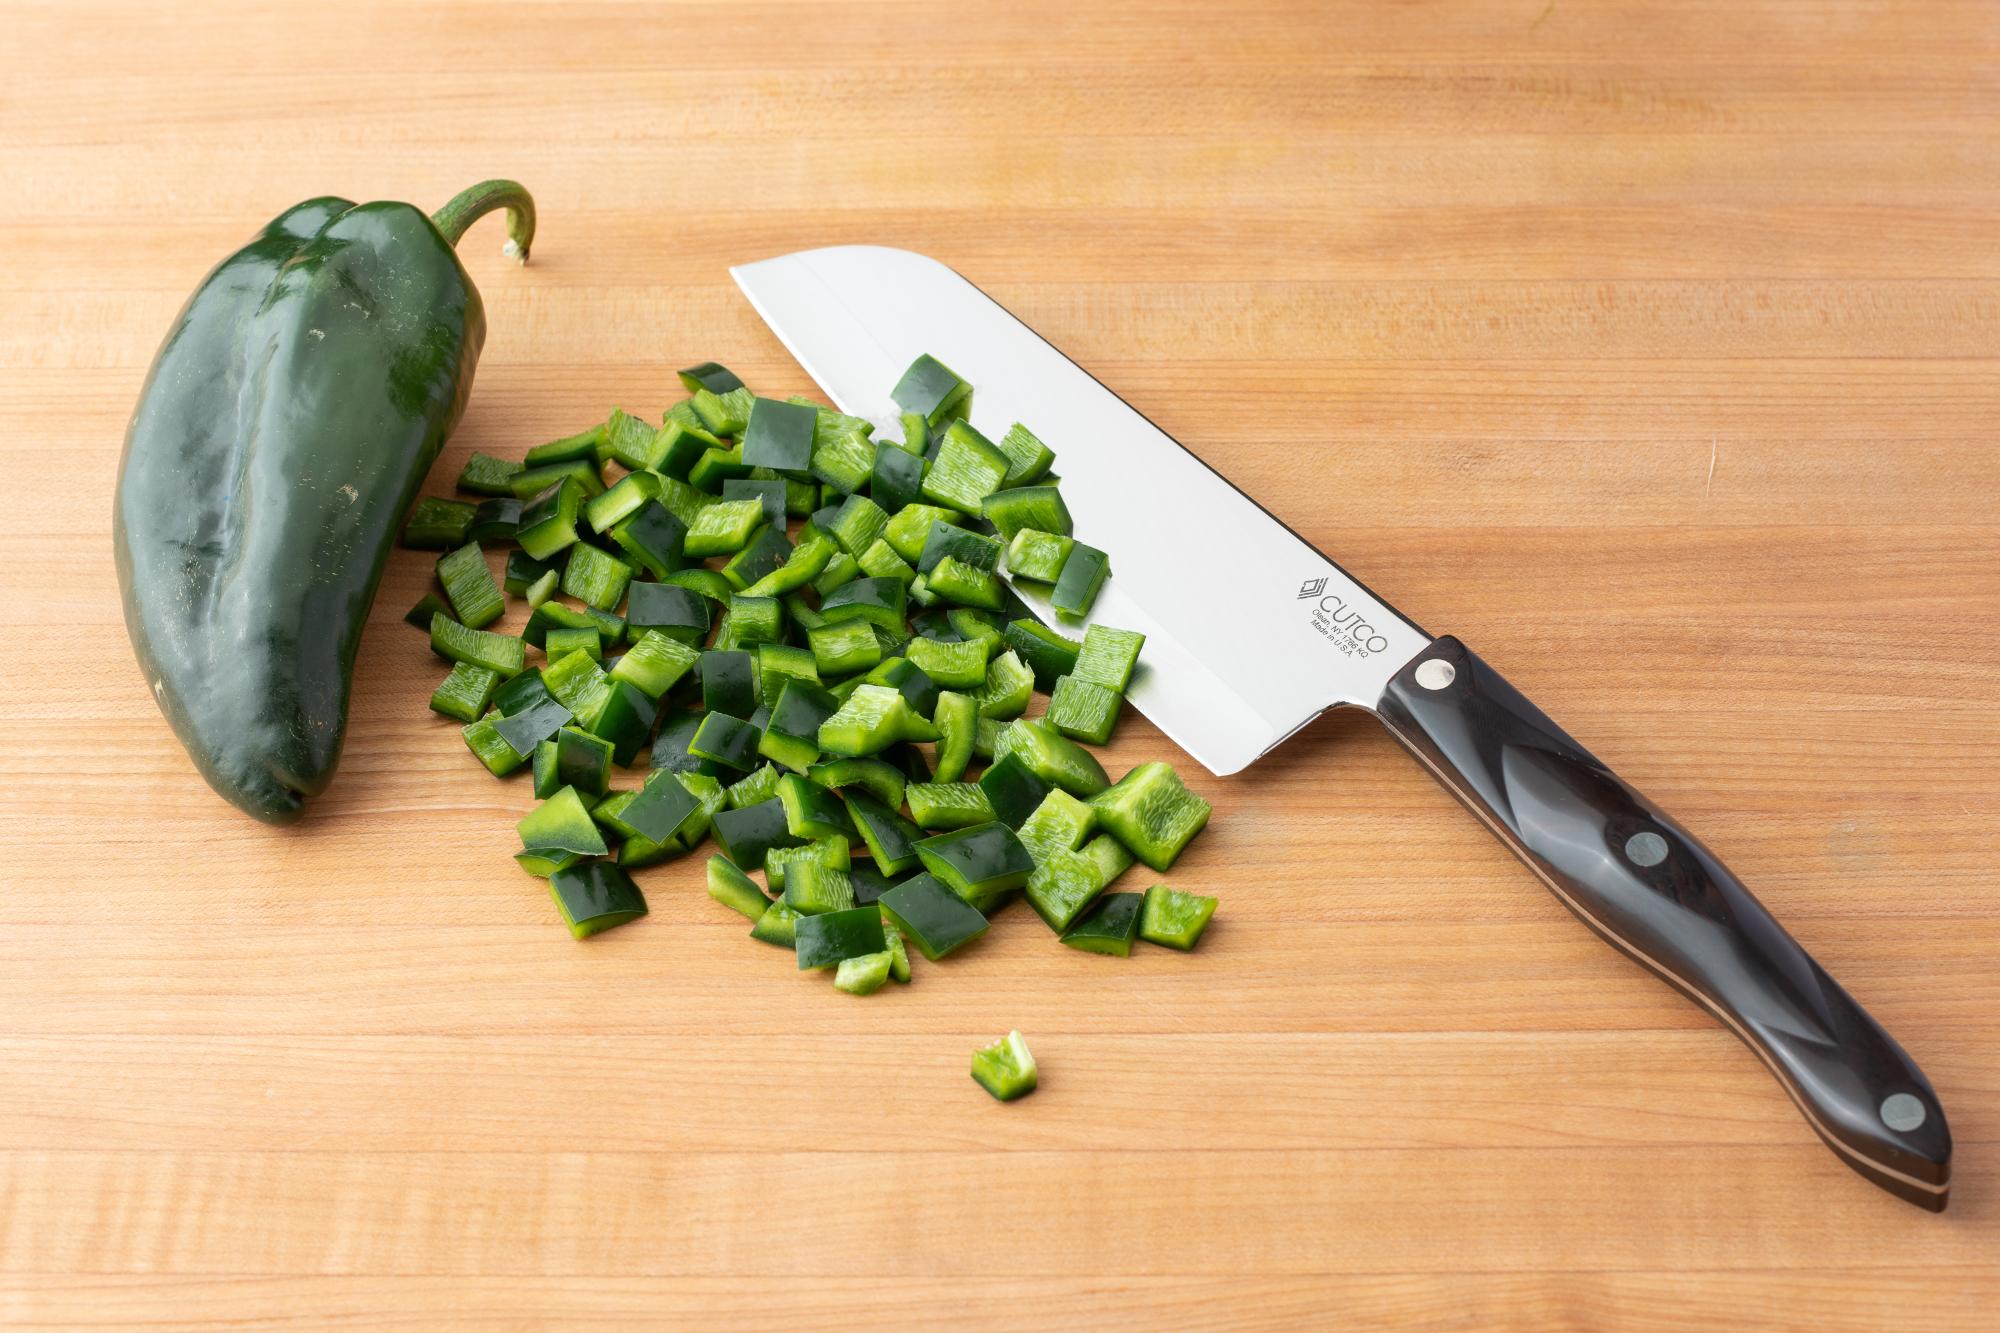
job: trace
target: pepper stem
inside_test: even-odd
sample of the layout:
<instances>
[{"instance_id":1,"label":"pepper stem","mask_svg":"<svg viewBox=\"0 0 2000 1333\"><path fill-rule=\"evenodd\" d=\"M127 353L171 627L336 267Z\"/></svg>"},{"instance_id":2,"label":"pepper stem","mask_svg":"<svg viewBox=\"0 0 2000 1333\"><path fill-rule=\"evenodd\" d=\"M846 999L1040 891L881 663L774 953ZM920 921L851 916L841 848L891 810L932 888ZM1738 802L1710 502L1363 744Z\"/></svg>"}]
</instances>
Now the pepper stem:
<instances>
[{"instance_id":1,"label":"pepper stem","mask_svg":"<svg viewBox=\"0 0 2000 1333\"><path fill-rule=\"evenodd\" d=\"M523 264L527 262L535 228L535 205L523 186L511 180L495 179L482 182L465 190L432 215L432 221L446 240L454 246L475 221L497 208L506 207L508 239L503 251Z\"/></svg>"}]
</instances>

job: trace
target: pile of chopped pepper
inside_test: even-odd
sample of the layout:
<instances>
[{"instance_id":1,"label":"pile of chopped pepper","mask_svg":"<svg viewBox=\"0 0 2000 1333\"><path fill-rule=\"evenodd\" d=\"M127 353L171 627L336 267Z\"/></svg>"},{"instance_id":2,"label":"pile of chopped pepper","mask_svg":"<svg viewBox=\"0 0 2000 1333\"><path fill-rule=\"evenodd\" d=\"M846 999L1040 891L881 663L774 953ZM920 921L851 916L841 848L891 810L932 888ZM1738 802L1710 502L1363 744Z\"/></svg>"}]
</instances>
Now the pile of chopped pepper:
<instances>
[{"instance_id":1,"label":"pile of chopped pepper","mask_svg":"<svg viewBox=\"0 0 2000 1333\"><path fill-rule=\"evenodd\" d=\"M727 368L709 362L679 372L687 396L658 425L618 410L603 425L532 449L517 463L475 452L456 484L482 501L424 498L410 514L403 543L439 552L438 584L406 617L453 666L430 700L433 711L462 722L466 746L497 777L528 768L538 805L519 823L521 866L546 880L570 933L580 939L646 914L632 870L692 853L712 835L708 892L752 921L751 938L791 949L800 969L832 969L836 988L859 995L911 978L907 945L936 961L983 935L992 916L1019 895L1071 948L1128 957L1135 939L1190 950L1212 917L1216 900L1156 885L1143 894L1108 890L1137 860L1164 873L1208 820L1211 808L1166 763L1142 763L1114 783L1085 745L1111 737L1145 636L1092 623L1078 642L1036 621L999 575L1043 586L1061 618L1084 619L1110 571L1106 554L1075 540L1047 446L1017 423L996 444L970 425L971 385L927 355L894 388L904 440L874 440L872 423L802 399L757 398ZM503 590L531 608L518 637L486 629L505 612ZM614 770L651 764L640 787L615 788ZM504 582L496 586L485 552L509 543ZM1025 717L1037 688L1050 694L1043 716Z\"/></svg>"}]
</instances>

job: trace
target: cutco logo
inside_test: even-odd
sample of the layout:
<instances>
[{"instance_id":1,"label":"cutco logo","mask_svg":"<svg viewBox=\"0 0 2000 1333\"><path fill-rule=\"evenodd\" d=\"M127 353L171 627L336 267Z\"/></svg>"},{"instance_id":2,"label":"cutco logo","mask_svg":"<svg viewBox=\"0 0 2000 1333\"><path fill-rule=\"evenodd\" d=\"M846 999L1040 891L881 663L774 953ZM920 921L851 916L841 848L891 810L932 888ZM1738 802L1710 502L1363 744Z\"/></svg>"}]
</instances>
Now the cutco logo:
<instances>
[{"instance_id":1,"label":"cutco logo","mask_svg":"<svg viewBox=\"0 0 2000 1333\"><path fill-rule=\"evenodd\" d=\"M1313 627L1345 655L1363 658L1390 648L1389 640L1337 594L1325 594L1327 578L1304 580L1297 595L1298 601L1316 597L1311 616Z\"/></svg>"}]
</instances>

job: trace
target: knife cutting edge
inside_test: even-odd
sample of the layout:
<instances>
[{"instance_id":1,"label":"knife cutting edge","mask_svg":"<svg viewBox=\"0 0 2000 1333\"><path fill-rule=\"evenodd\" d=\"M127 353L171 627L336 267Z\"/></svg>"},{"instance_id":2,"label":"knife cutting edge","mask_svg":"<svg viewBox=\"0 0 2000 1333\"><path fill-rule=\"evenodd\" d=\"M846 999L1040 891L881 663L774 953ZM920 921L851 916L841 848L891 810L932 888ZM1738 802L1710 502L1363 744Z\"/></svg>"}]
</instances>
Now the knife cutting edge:
<instances>
[{"instance_id":1,"label":"knife cutting edge","mask_svg":"<svg viewBox=\"0 0 2000 1333\"><path fill-rule=\"evenodd\" d=\"M1112 553L1113 571L1089 618L1147 634L1147 659L1127 696L1160 729L1218 776L1238 772L1331 706L1366 709L1594 931L1713 1014L1763 1060L1821 1138L1845 1164L1894 1195L1934 1212L1948 1201L1952 1137L1927 1077L1892 1038L1809 956L1703 844L1576 742L1458 639L1426 634L955 271L920 254L885 247L843 246L791 254L731 269L751 304L841 411L886 425L887 389L916 356L931 353L975 383L975 413L989 422L1031 421L1056 451L1079 538ZM1228 564L1187 559L1192 534L1234 555ZM1046 620L1052 613L1031 588L1014 590ZM1216 633L1218 607L1229 611L1229 632Z\"/></svg>"}]
</instances>

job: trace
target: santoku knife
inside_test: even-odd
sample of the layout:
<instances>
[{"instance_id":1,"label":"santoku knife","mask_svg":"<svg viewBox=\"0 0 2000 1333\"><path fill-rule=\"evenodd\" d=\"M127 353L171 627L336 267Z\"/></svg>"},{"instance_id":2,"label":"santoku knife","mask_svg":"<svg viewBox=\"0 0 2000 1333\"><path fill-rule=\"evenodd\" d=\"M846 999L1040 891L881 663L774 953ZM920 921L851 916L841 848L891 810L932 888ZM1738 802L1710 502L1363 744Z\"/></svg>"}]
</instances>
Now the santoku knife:
<instances>
[{"instance_id":1,"label":"santoku knife","mask_svg":"<svg viewBox=\"0 0 2000 1333\"><path fill-rule=\"evenodd\" d=\"M1078 538L1111 553L1112 571L1090 619L1146 633L1146 664L1128 696L1158 727L1217 775L1235 774L1331 706L1367 709L1597 933L1713 1013L1765 1062L1823 1140L1854 1170L1902 1198L1936 1212L1948 1201L1951 1138L1930 1082L1894 1040L1804 951L1705 846L1593 756L1456 638L1431 636L1345 572L951 268L921 255L885 247L847 246L794 253L731 270L756 310L842 411L890 426L888 390L914 358L930 352L975 385L974 422L998 430L1027 421L1053 449ZM1229 561L1190 559L1190 533ZM1047 602L1019 586L1021 597L1048 619ZM1214 621L1217 606L1232 608L1225 632Z\"/></svg>"}]
</instances>

